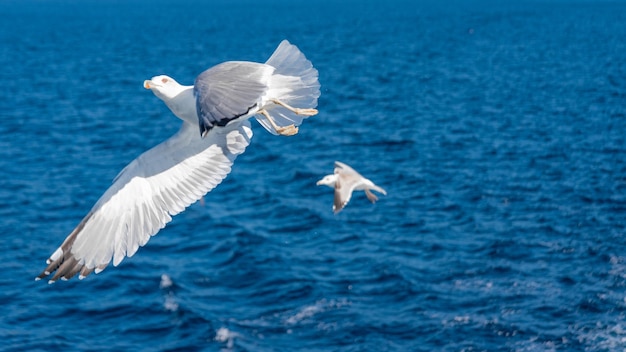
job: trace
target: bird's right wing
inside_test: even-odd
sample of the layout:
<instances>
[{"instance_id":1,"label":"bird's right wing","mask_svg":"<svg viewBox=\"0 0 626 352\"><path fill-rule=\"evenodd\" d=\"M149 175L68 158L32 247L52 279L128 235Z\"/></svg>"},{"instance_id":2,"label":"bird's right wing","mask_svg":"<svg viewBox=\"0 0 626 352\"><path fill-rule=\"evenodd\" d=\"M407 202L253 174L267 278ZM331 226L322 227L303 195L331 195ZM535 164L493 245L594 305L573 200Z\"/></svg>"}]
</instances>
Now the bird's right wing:
<instances>
[{"instance_id":1,"label":"bird's right wing","mask_svg":"<svg viewBox=\"0 0 626 352\"><path fill-rule=\"evenodd\" d=\"M360 174L349 166L339 161L335 161L335 167L334 172L337 176L335 184L334 202L333 209L336 214L347 205L351 198L353 191L362 178Z\"/></svg>"},{"instance_id":2,"label":"bird's right wing","mask_svg":"<svg viewBox=\"0 0 626 352\"><path fill-rule=\"evenodd\" d=\"M335 214L342 210L346 206L350 200L356 183L350 182L350 179L342 178L340 174L335 183L333 210Z\"/></svg>"},{"instance_id":3,"label":"bird's right wing","mask_svg":"<svg viewBox=\"0 0 626 352\"><path fill-rule=\"evenodd\" d=\"M335 186L333 210L335 214L342 210L348 203L350 201L352 193L355 187L355 182L353 182L354 178L350 176L356 172L351 168L347 165L338 161L335 161L335 166L334 173L337 177L335 182Z\"/></svg>"},{"instance_id":4,"label":"bird's right wing","mask_svg":"<svg viewBox=\"0 0 626 352\"><path fill-rule=\"evenodd\" d=\"M228 175L235 159L249 144L252 133L248 119L225 127L215 129L204 138L198 136L196 126L185 122L179 131L169 139L142 154L124 169L87 215L50 257L46 269L37 277L40 279L53 274L50 283L60 278L68 279L80 272L81 277L103 270L113 258L114 265L118 265L124 257L131 256L176 215L216 186Z\"/></svg>"}]
</instances>

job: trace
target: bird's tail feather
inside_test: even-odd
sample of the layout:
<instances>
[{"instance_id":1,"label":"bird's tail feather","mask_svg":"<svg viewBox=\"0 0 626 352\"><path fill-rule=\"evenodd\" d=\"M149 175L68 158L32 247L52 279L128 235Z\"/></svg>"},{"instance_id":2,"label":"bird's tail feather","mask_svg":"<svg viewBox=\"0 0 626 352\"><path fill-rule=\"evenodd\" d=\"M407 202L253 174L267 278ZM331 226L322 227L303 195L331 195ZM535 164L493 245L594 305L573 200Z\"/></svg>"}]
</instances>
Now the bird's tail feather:
<instances>
[{"instance_id":1,"label":"bird's tail feather","mask_svg":"<svg viewBox=\"0 0 626 352\"><path fill-rule=\"evenodd\" d=\"M318 72L300 50L294 45L290 44L287 40L283 40L266 63L275 68L269 84L269 88L266 96L268 100L277 99L295 108L317 108L317 101L320 94L320 85L318 79ZM270 108L265 108L279 126L284 127L292 124L299 126L307 115L299 115L279 105L274 105ZM255 115L260 123L271 133L276 134L264 115Z\"/></svg>"}]
</instances>

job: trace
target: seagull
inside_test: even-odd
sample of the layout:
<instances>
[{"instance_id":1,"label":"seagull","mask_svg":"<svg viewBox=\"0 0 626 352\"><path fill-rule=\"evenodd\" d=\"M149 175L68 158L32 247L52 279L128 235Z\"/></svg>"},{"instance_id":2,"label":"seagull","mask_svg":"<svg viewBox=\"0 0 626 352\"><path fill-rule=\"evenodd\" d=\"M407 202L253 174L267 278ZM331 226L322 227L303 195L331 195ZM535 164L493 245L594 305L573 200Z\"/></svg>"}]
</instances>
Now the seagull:
<instances>
[{"instance_id":1,"label":"seagull","mask_svg":"<svg viewBox=\"0 0 626 352\"><path fill-rule=\"evenodd\" d=\"M235 158L244 152L253 135L249 120L253 115L265 129L275 135L295 135L304 118L315 115L320 89L317 71L297 47L284 40L265 63L230 61L219 64L203 72L196 78L193 86L183 86L167 75L156 76L144 82L144 87L150 90L167 105L174 115L182 120L182 126L173 136L137 157L118 174L111 185L77 226L47 260L47 266L36 280L51 276L48 283L72 278L78 273L81 280L92 272L99 273L112 261L115 267L126 257L130 257L175 216L217 186L230 172Z\"/></svg>"},{"instance_id":2,"label":"seagull","mask_svg":"<svg viewBox=\"0 0 626 352\"><path fill-rule=\"evenodd\" d=\"M316 183L318 186L323 185L334 188L334 199L333 210L335 214L341 211L347 204L351 198L353 191L363 190L370 201L374 203L379 199L371 190L387 195L386 191L382 188L376 185L370 180L364 177L349 166L339 161L335 161L335 165L334 174L327 175Z\"/></svg>"}]
</instances>

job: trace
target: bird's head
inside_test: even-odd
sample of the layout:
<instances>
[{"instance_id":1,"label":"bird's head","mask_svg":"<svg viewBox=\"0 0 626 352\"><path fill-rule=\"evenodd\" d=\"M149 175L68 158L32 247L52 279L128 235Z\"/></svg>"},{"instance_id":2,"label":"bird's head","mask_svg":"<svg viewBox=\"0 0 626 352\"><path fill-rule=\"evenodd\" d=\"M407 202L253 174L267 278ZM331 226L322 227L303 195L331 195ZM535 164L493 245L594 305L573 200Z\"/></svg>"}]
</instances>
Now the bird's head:
<instances>
[{"instance_id":1,"label":"bird's head","mask_svg":"<svg viewBox=\"0 0 626 352\"><path fill-rule=\"evenodd\" d=\"M316 183L317 186L323 185L331 187L334 187L336 181L337 175L333 174L329 174L331 175L327 175Z\"/></svg>"},{"instance_id":2,"label":"bird's head","mask_svg":"<svg viewBox=\"0 0 626 352\"><path fill-rule=\"evenodd\" d=\"M166 102L174 98L181 93L185 88L172 78L168 76L164 75L154 76L151 80L144 80L144 88L149 89L158 97Z\"/></svg>"}]
</instances>

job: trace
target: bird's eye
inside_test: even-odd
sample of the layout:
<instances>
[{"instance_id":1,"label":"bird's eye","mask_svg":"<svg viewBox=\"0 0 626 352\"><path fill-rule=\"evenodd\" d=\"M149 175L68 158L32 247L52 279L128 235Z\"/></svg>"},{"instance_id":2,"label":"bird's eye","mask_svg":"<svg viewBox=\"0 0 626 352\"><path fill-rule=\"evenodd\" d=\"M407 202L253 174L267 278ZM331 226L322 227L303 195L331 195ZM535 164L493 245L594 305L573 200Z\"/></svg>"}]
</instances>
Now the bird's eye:
<instances>
[{"instance_id":1,"label":"bird's eye","mask_svg":"<svg viewBox=\"0 0 626 352\"><path fill-rule=\"evenodd\" d=\"M168 82L168 79L167 78L162 78L161 80L163 84L164 82L164 84Z\"/></svg>"}]
</instances>

